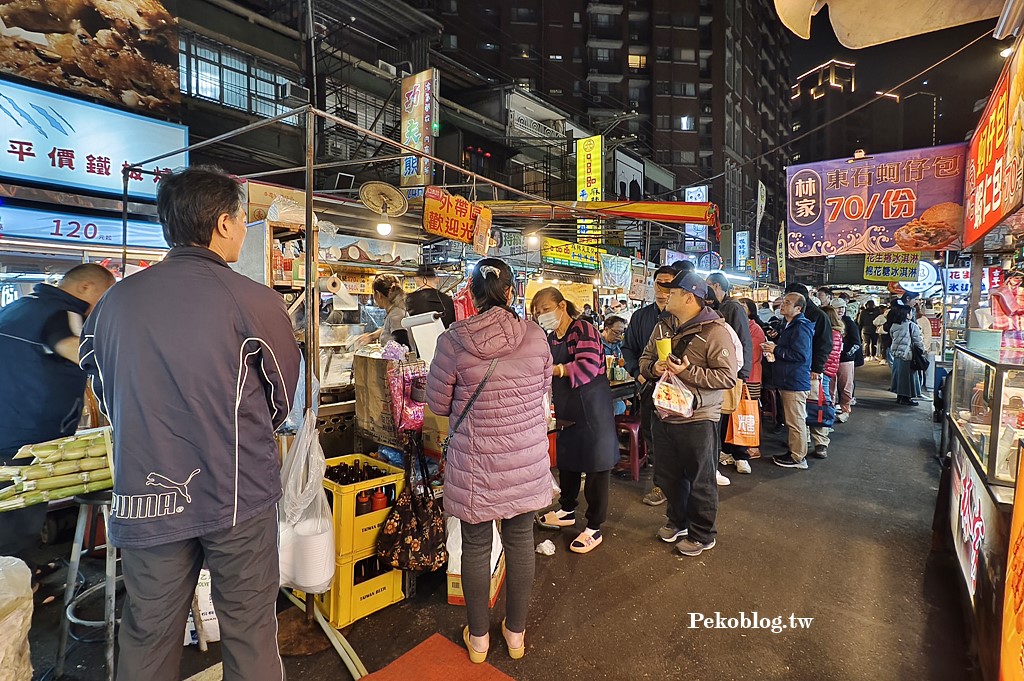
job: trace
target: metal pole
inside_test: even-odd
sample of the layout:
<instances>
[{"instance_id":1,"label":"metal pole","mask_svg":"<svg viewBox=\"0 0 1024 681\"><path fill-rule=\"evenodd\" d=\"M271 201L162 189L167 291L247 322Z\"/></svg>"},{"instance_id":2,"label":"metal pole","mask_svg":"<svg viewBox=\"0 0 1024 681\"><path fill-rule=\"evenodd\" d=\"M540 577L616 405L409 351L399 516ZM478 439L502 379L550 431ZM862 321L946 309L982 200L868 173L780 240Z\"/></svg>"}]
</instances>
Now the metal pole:
<instances>
[{"instance_id":1,"label":"metal pole","mask_svg":"<svg viewBox=\"0 0 1024 681\"><path fill-rule=\"evenodd\" d=\"M306 348L305 395L307 410L318 408L319 392L314 393L313 388L314 377L319 377L319 295L317 269L318 263L318 231L313 222L313 195L314 173L313 166L315 147L315 126L316 118L311 109L306 114L306 124L305 223L305 252L306 274L305 290L306 318L305 342ZM313 595L307 594L306 622L313 622L315 606Z\"/></svg>"},{"instance_id":2,"label":"metal pole","mask_svg":"<svg viewBox=\"0 0 1024 681\"><path fill-rule=\"evenodd\" d=\"M123 184L122 207L122 279L126 276L127 258L128 211L129 168L122 168L122 174Z\"/></svg>"}]
</instances>

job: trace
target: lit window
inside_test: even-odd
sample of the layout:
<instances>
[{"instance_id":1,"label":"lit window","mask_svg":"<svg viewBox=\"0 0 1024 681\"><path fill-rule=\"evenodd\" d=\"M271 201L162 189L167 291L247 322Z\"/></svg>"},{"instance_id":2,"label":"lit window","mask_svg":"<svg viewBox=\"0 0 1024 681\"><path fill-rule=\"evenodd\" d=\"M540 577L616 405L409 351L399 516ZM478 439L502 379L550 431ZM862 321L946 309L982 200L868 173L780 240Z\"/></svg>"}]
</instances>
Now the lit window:
<instances>
[{"instance_id":1,"label":"lit window","mask_svg":"<svg viewBox=\"0 0 1024 681\"><path fill-rule=\"evenodd\" d=\"M628 57L628 66L632 69L639 69L646 68L647 62L647 56L645 55L630 54Z\"/></svg>"},{"instance_id":2,"label":"lit window","mask_svg":"<svg viewBox=\"0 0 1024 681\"><path fill-rule=\"evenodd\" d=\"M690 115L684 115L679 118L679 130L686 131L693 131L695 128L695 118Z\"/></svg>"},{"instance_id":3,"label":"lit window","mask_svg":"<svg viewBox=\"0 0 1024 681\"><path fill-rule=\"evenodd\" d=\"M486 51L497 51L500 49L498 45L494 43L485 42L480 45L480 49Z\"/></svg>"},{"instance_id":4,"label":"lit window","mask_svg":"<svg viewBox=\"0 0 1024 681\"><path fill-rule=\"evenodd\" d=\"M556 61L559 62L563 61L563 59L562 55L558 54L553 54L548 58L552 61Z\"/></svg>"}]
</instances>

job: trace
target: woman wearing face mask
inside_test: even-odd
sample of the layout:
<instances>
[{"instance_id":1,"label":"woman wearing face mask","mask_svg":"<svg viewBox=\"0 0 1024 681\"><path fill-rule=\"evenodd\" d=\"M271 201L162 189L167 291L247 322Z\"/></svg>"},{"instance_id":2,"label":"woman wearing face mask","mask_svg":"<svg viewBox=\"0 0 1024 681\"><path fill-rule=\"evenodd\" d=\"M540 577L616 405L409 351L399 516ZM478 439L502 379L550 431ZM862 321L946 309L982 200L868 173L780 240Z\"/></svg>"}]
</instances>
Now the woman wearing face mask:
<instances>
[{"instance_id":1,"label":"woman wearing face mask","mask_svg":"<svg viewBox=\"0 0 1024 681\"><path fill-rule=\"evenodd\" d=\"M579 319L576 307L555 288L544 288L533 297L531 309L541 327L546 331L553 360L552 375L553 401L557 417L575 424L559 433L557 441L557 460L561 491L560 508L544 515L539 521L542 526L551 529L574 526L582 475L586 473L585 489L587 528L570 544L570 551L587 554L603 541L600 529L607 516L611 470L619 459L611 392L605 373L601 336L593 325Z\"/></svg>"}]
</instances>

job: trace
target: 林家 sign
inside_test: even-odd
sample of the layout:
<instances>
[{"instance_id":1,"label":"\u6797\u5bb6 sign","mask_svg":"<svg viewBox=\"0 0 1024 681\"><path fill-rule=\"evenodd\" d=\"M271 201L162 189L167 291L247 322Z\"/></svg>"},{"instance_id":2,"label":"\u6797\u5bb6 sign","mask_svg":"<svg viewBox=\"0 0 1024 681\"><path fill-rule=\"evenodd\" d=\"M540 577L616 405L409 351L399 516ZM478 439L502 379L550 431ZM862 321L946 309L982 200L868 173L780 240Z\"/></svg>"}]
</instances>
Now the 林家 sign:
<instances>
[{"instance_id":1,"label":"\u6797\u5bb6 sign","mask_svg":"<svg viewBox=\"0 0 1024 681\"><path fill-rule=\"evenodd\" d=\"M430 155L433 151L434 123L438 112L436 102L438 94L438 73L436 69L430 68L402 79L401 143ZM401 186L421 186L429 184L431 177L431 167L428 159L410 155L403 158L401 165L400 182ZM423 190L416 189L409 192L410 197L423 195Z\"/></svg>"},{"instance_id":2,"label":"\u6797\u5bb6 sign","mask_svg":"<svg viewBox=\"0 0 1024 681\"><path fill-rule=\"evenodd\" d=\"M91 216L62 211L46 211L0 205L0 244L6 238L13 238L63 242L83 245L83 247L96 246L118 247L122 246L123 225L121 220ZM127 245L131 247L163 249L168 248L160 224L131 220L128 223L128 234Z\"/></svg>"},{"instance_id":3,"label":"\u6797\u5bb6 sign","mask_svg":"<svg viewBox=\"0 0 1024 681\"><path fill-rule=\"evenodd\" d=\"M120 196L123 192L122 169L129 164L181 149L188 145L187 128L0 80L0 176L4 178L49 184ZM132 170L129 176L129 193L133 198L155 199L159 177ZM188 164L187 154L180 154L147 166L146 170L162 173Z\"/></svg>"},{"instance_id":4,"label":"\u6797\u5bb6 sign","mask_svg":"<svg viewBox=\"0 0 1024 681\"><path fill-rule=\"evenodd\" d=\"M930 148L881 154L863 159L839 159L787 168L788 214L788 253L793 258L895 252L914 252L955 248L961 237L964 217L964 175L966 144L954 144Z\"/></svg>"},{"instance_id":5,"label":"\u6797\u5bb6 sign","mask_svg":"<svg viewBox=\"0 0 1024 681\"><path fill-rule=\"evenodd\" d=\"M491 210L476 204L461 196L454 196L439 186L427 186L424 196L422 224L426 232L468 244L473 244L477 226L477 218L483 214L483 219L487 224L491 224Z\"/></svg>"}]
</instances>

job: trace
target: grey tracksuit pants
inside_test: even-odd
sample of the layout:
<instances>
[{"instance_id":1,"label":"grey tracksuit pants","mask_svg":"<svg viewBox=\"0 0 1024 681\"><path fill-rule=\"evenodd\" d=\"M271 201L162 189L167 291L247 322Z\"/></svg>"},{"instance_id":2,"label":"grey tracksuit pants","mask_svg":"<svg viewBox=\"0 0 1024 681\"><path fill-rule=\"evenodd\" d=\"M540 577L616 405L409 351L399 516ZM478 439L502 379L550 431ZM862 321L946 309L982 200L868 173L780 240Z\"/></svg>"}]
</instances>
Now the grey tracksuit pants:
<instances>
[{"instance_id":1,"label":"grey tracksuit pants","mask_svg":"<svg viewBox=\"0 0 1024 681\"><path fill-rule=\"evenodd\" d=\"M276 504L253 518L236 526L191 539L143 549L122 549L122 568L128 597L123 613L119 637L118 681L176 681L181 678L180 663L186 621L201 569L205 563L211 572L213 604L219 619L224 681L281 681L285 678L283 664L278 653L276 607L279 585L278 516Z\"/></svg>"}]
</instances>

